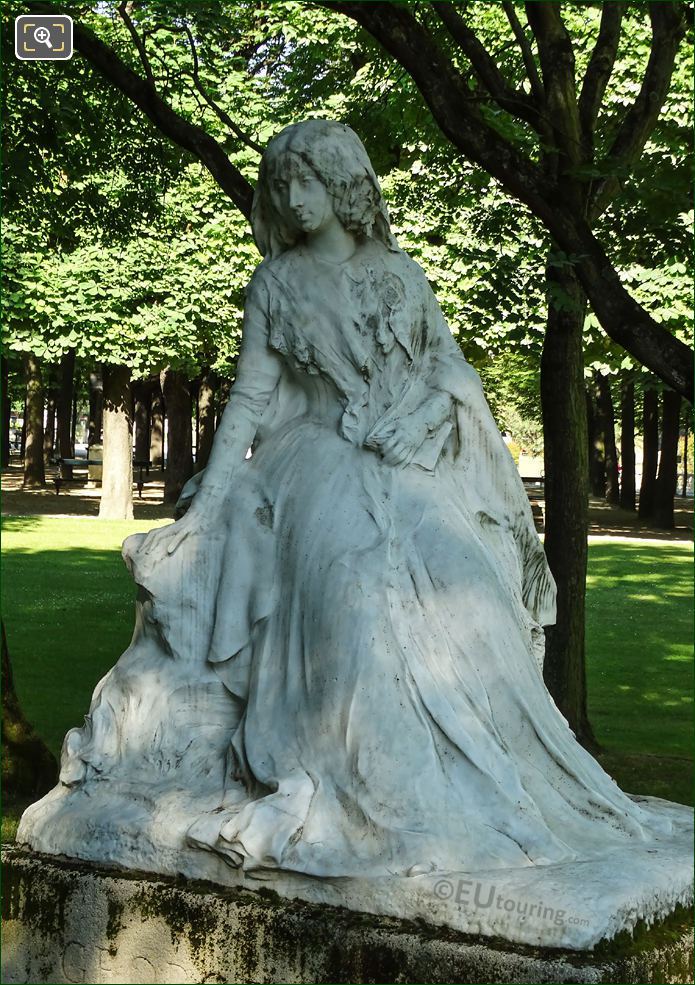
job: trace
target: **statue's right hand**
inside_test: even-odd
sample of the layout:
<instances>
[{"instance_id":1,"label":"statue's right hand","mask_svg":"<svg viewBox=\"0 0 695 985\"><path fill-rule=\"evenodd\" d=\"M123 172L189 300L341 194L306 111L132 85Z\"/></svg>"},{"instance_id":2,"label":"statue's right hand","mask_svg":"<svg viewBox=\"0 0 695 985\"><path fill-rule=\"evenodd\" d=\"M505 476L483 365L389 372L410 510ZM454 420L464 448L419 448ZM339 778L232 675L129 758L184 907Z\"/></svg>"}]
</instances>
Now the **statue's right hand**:
<instances>
[{"instance_id":1,"label":"statue's right hand","mask_svg":"<svg viewBox=\"0 0 695 985\"><path fill-rule=\"evenodd\" d=\"M124 543L122 552L128 568L134 573L134 565L140 568L143 564L148 568L167 558L179 549L186 539L192 535L205 537L212 530L213 518L209 509L203 509L194 504L182 518L164 527L154 529L145 534L132 534Z\"/></svg>"},{"instance_id":2,"label":"statue's right hand","mask_svg":"<svg viewBox=\"0 0 695 985\"><path fill-rule=\"evenodd\" d=\"M197 508L193 504L182 518L165 527L155 529L149 532L140 550L142 554L154 557L161 557L173 554L191 534L204 535L208 532L212 524L209 511Z\"/></svg>"}]
</instances>

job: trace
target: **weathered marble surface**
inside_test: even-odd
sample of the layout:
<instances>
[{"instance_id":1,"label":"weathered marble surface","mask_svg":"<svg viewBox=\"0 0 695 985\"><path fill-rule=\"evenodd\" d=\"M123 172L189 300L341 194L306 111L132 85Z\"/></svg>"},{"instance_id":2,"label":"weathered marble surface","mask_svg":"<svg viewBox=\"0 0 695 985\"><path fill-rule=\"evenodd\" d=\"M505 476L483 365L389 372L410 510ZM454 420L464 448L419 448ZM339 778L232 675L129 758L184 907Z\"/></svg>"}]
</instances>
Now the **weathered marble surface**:
<instances>
[{"instance_id":1,"label":"weathered marble surface","mask_svg":"<svg viewBox=\"0 0 695 985\"><path fill-rule=\"evenodd\" d=\"M11 850L3 852L3 935L1 980L5 983L78 982L100 983L293 982L432 982L673 983L692 982L692 927L685 913L642 935L637 943L622 942L595 954L513 947L389 918L370 918L338 908L286 901L272 893L218 890L213 886L115 873L99 867L62 862Z\"/></svg>"},{"instance_id":2,"label":"weathered marble surface","mask_svg":"<svg viewBox=\"0 0 695 985\"><path fill-rule=\"evenodd\" d=\"M60 786L23 816L18 838L40 851L231 883L269 878L280 891L375 912L408 915L517 940L581 947L633 925L637 915L659 916L688 894L690 811L657 800L628 798L575 739L542 683L543 626L554 620L554 587L521 482L491 417L477 376L454 343L423 272L395 244L373 170L357 137L345 126L314 120L283 131L264 155L254 209L253 230L265 258L249 286L237 378L204 476L187 490L188 511L176 524L126 540L123 553L139 590L133 643L96 690L85 726L65 737ZM520 921L495 908L471 917L436 897L435 886L451 875L501 885L509 898L536 894L543 905L580 914L591 908L590 930L566 923Z\"/></svg>"}]
</instances>

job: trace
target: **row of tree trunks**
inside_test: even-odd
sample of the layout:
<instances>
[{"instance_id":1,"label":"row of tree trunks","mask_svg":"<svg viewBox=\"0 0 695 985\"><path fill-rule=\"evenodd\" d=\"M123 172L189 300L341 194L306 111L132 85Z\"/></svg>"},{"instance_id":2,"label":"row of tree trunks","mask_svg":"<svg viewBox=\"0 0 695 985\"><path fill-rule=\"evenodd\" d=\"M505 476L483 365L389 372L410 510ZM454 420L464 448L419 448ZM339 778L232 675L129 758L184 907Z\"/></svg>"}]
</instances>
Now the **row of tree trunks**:
<instances>
[{"instance_id":1,"label":"row of tree trunks","mask_svg":"<svg viewBox=\"0 0 695 985\"><path fill-rule=\"evenodd\" d=\"M165 413L168 427L164 503L175 503L194 470L191 427L192 385L184 373L168 368L162 372L159 381L138 383L132 388L129 371L122 367L104 366L101 373L90 372L89 446L98 442L102 429L104 435L103 478L100 517L127 518L132 517L132 492L126 495L126 487L132 483L132 437L135 430L135 460L149 460L155 467L163 464L164 425ZM26 402L25 487L30 488L45 486L45 466L51 459L57 441L60 457L74 458L74 424L76 417L74 398L75 353L73 349L60 360L59 386L44 390L39 359L31 353L26 358ZM201 377L196 392L196 472L205 468L211 450L216 422L215 407L216 379L209 369ZM63 466L63 478L72 478L71 466ZM46 399L46 426L44 430L44 395ZM36 450L41 449L40 462Z\"/></svg>"},{"instance_id":2,"label":"row of tree trunks","mask_svg":"<svg viewBox=\"0 0 695 985\"><path fill-rule=\"evenodd\" d=\"M169 367L161 372L159 385L143 382L131 386L129 374L127 380L121 367L104 368L104 460L100 516L112 518L127 518L132 515L132 493L126 497L125 483L132 480L132 461L129 455L126 463L126 448L132 448L133 428L135 433L134 457L137 462L149 459L153 466L161 465L163 458L163 439L165 411L167 424L167 453L165 467L164 503L174 504L194 470L192 447L191 408L191 384L186 375ZM214 389L210 374L205 374L198 390L197 420L198 442L197 466L202 469L209 455L214 435ZM112 469L120 472L118 485L113 479ZM121 465L119 470L114 456L120 457Z\"/></svg>"},{"instance_id":3,"label":"row of tree trunks","mask_svg":"<svg viewBox=\"0 0 695 985\"><path fill-rule=\"evenodd\" d=\"M588 429L589 481L592 493L626 510L636 511L635 407L634 380L625 376L621 388L621 469L619 469L615 435L615 414L609 378L597 373L593 384L586 392ZM646 389L644 393L643 414L643 462L639 517L661 528L668 529L674 526L674 498L677 488L681 398L673 390L664 391L661 429L659 425L659 395L655 389ZM684 465L684 483L687 483L687 461Z\"/></svg>"}]
</instances>

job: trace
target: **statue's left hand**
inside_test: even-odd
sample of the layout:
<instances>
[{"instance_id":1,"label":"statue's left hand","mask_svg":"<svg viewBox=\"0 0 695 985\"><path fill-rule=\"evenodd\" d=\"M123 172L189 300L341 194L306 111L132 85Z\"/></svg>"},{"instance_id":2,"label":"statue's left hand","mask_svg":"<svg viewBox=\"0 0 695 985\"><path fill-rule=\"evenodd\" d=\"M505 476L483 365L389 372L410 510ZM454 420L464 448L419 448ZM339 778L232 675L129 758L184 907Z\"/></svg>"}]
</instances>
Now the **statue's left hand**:
<instances>
[{"instance_id":1,"label":"statue's left hand","mask_svg":"<svg viewBox=\"0 0 695 985\"><path fill-rule=\"evenodd\" d=\"M376 446L387 464L394 466L405 466L409 464L428 435L428 428L426 423L418 414L410 414L399 420L390 422L378 435L371 436L370 443Z\"/></svg>"}]
</instances>

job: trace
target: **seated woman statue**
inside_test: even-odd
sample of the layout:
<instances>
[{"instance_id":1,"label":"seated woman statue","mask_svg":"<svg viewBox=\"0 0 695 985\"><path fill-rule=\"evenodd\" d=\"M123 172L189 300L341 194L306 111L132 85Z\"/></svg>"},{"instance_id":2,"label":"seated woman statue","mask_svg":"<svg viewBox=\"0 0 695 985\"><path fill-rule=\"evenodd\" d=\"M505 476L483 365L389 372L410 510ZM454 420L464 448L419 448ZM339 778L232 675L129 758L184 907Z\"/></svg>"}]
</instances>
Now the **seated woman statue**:
<instances>
[{"instance_id":1,"label":"seated woman statue","mask_svg":"<svg viewBox=\"0 0 695 985\"><path fill-rule=\"evenodd\" d=\"M315 877L396 876L524 868L585 859L669 833L673 820L667 804L627 797L577 741L543 684L543 626L554 623L555 589L520 478L487 407L479 379L456 345L421 268L400 250L392 235L380 188L363 146L352 130L338 123L314 119L282 130L263 154L251 221L263 259L248 287L237 376L202 481L187 491L188 509L178 522L126 540L123 553L139 588L137 625L131 646L98 686L84 727L67 734L60 786L25 815L19 837L39 849L189 875L276 869Z\"/></svg>"}]
</instances>

